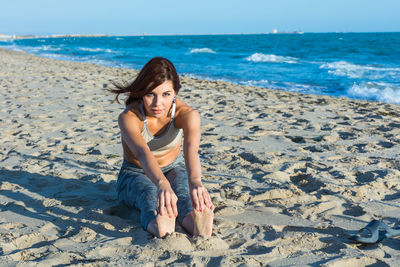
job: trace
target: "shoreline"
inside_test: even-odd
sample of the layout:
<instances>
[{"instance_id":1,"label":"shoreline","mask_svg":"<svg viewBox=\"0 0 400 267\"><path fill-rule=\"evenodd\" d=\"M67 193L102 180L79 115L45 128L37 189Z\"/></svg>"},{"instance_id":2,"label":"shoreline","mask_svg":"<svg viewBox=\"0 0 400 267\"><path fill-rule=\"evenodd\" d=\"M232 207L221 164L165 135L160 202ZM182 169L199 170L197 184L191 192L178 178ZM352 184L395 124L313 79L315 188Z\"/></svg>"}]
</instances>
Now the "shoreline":
<instances>
[{"instance_id":1,"label":"shoreline","mask_svg":"<svg viewBox=\"0 0 400 267\"><path fill-rule=\"evenodd\" d=\"M0 249L2 262L10 266L19 263L51 265L96 263L101 266L138 264L261 265L279 266L296 265L318 265L331 266L380 264L395 265L400 259L396 239L386 239L379 245L368 248L349 242L347 238L373 219L385 219L391 224L400 223L400 135L400 105L281 91L221 82L181 77L182 86L179 97L200 112L202 119L202 136L200 150L204 182L214 202L216 215L213 237L192 239L180 230L165 239L154 239L140 227L137 211L121 207L116 198L115 184L122 158L119 132L116 120L124 106L111 102L113 96L105 91L113 81L129 80L138 70L109 67L88 63L55 60L0 48L0 73L1 91L0 118L2 147L0 151Z\"/></svg>"},{"instance_id":2,"label":"shoreline","mask_svg":"<svg viewBox=\"0 0 400 267\"><path fill-rule=\"evenodd\" d=\"M284 92L289 94L293 93L294 94L300 94L317 96L321 97L326 96L331 98L340 99L345 99L350 101L354 101L374 103L387 104L396 105L400 105L399 104L384 102L376 100L360 99L351 98L347 96L335 96L324 94L301 93L301 92L286 91L282 89L272 89L265 87L259 86L245 85L228 81L221 80L209 78L202 78L190 77L191 75L196 76L192 74L187 75L183 74L179 74L180 77L186 79L190 80L194 80L207 81L213 83L225 83L229 85L236 86L252 88L256 88L275 91L279 91ZM65 59L58 59L36 55L29 53L25 51L21 51L0 47L0 50L17 52L18 53L25 53L25 54L47 59L65 62L77 63L92 64L101 67L120 69L129 70L133 71L134 73L140 71L137 69L124 67L112 66L107 66L97 63L91 62L77 61ZM52 38L51 36L47 38ZM54 38L59 38L58 36Z\"/></svg>"}]
</instances>

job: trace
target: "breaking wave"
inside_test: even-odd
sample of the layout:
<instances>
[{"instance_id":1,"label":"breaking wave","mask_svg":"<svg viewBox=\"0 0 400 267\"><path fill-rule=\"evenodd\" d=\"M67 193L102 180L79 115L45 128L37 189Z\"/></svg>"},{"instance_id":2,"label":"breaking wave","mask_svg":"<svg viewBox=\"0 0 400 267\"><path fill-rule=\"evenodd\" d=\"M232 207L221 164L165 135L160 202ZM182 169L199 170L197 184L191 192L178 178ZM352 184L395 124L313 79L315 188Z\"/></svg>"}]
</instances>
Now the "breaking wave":
<instances>
[{"instance_id":1,"label":"breaking wave","mask_svg":"<svg viewBox=\"0 0 400 267\"><path fill-rule=\"evenodd\" d=\"M214 54L217 53L213 50L209 48L195 48L190 50L190 54L203 53L210 53Z\"/></svg>"},{"instance_id":2,"label":"breaking wave","mask_svg":"<svg viewBox=\"0 0 400 267\"><path fill-rule=\"evenodd\" d=\"M380 67L365 65L359 65L355 64L345 61L338 61L336 62L321 64L320 69L328 69L328 73L338 76L354 78L362 78L377 79L381 79L387 77L400 77L400 68L394 68Z\"/></svg>"},{"instance_id":3,"label":"breaking wave","mask_svg":"<svg viewBox=\"0 0 400 267\"><path fill-rule=\"evenodd\" d=\"M255 53L250 56L245 58L246 61L255 62L265 62L282 63L286 63L293 64L297 63L298 59L297 58L280 56L272 54L265 54L259 53Z\"/></svg>"},{"instance_id":4,"label":"breaking wave","mask_svg":"<svg viewBox=\"0 0 400 267\"><path fill-rule=\"evenodd\" d=\"M384 83L367 82L360 84L355 84L348 90L347 94L350 96L355 97L359 99L371 100L389 103L396 104L400 104L400 88L392 87L390 84Z\"/></svg>"}]
</instances>

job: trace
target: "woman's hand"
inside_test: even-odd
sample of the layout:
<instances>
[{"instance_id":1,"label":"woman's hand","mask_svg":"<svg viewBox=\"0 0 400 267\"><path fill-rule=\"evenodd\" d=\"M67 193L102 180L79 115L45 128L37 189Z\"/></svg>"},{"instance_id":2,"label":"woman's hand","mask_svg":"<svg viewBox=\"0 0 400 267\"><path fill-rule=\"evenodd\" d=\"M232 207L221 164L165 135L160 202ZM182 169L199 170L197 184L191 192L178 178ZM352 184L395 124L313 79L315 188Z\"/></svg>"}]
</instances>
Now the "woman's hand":
<instances>
[{"instance_id":1,"label":"woman's hand","mask_svg":"<svg viewBox=\"0 0 400 267\"><path fill-rule=\"evenodd\" d=\"M174 217L172 216L177 217L178 213L177 208L177 197L171 187L168 181L166 180L164 181L159 183L158 189L157 204L157 212L162 216L166 213L170 218Z\"/></svg>"},{"instance_id":2,"label":"woman's hand","mask_svg":"<svg viewBox=\"0 0 400 267\"><path fill-rule=\"evenodd\" d=\"M191 195L192 205L196 211L203 211L206 207L212 210L214 209L211 199L207 190L203 185L201 182L197 182L193 183L189 183L190 187L190 193Z\"/></svg>"}]
</instances>

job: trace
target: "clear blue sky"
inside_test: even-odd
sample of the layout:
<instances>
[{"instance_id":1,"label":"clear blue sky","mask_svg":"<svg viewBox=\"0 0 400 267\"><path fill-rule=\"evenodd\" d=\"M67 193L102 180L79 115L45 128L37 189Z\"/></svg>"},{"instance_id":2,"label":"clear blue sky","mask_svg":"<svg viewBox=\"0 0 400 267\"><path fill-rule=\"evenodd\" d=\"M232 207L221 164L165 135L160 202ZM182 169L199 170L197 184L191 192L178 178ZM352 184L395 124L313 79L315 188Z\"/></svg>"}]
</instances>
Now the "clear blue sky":
<instances>
[{"instance_id":1,"label":"clear blue sky","mask_svg":"<svg viewBox=\"0 0 400 267\"><path fill-rule=\"evenodd\" d=\"M270 32L275 28L281 31L290 31L301 30L307 32L371 32L400 31L400 0L251 0L168 0L144 0L140 1L132 0L116 0L112 1L100 0L5 0L0 3L0 33L7 34L70 34L74 33L89 34L101 33L108 34L174 34L261 33Z\"/></svg>"}]
</instances>

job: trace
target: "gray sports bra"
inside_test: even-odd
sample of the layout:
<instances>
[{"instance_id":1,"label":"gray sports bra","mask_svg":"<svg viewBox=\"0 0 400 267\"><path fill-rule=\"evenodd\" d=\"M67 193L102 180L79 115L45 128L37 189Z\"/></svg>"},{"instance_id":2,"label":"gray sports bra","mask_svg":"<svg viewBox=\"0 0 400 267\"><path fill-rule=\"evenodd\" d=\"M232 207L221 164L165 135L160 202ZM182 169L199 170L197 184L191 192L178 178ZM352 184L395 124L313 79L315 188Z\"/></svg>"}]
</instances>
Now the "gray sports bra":
<instances>
[{"instance_id":1,"label":"gray sports bra","mask_svg":"<svg viewBox=\"0 0 400 267\"><path fill-rule=\"evenodd\" d=\"M166 129L161 135L155 136L152 135L149 130L144 110L141 101L139 105L142 116L144 121L144 125L141 131L141 134L147 144L154 155L160 154L176 146L180 140L182 136L182 129L175 128L174 122L174 118L176 107L176 102L174 99L171 115L171 119Z\"/></svg>"}]
</instances>

